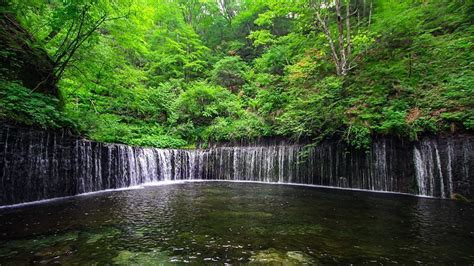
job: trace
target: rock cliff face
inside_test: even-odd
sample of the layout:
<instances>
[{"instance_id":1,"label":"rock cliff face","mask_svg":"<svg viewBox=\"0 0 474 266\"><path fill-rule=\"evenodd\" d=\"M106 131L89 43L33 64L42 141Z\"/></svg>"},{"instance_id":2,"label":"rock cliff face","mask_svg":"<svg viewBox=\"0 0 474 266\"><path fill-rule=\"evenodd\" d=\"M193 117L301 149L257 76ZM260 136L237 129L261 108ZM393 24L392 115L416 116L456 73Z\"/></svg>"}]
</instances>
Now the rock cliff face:
<instances>
[{"instance_id":1,"label":"rock cliff face","mask_svg":"<svg viewBox=\"0 0 474 266\"><path fill-rule=\"evenodd\" d=\"M377 138L368 152L354 150L344 144L336 142L326 142L309 149L303 145L277 140L258 141L241 146L215 146L209 149L189 150L181 150L142 148L123 145L97 143L70 137L62 133L43 131L7 125L0 127L0 205L5 205L71 195L107 189L128 187L150 182L180 180L233 180L306 184L377 191L397 192L444 198L449 198L456 193L470 198L474 198L474 157L473 153L474 139L473 135L456 135L437 137L428 137L414 143L392 138Z\"/></svg>"},{"instance_id":2,"label":"rock cliff face","mask_svg":"<svg viewBox=\"0 0 474 266\"><path fill-rule=\"evenodd\" d=\"M35 40L16 20L14 16L5 12L1 12L0 15L0 78L15 81L21 81L24 86L37 92L58 96L58 89L55 83L56 78L53 73L53 63L46 52L39 48L35 47Z\"/></svg>"}]
</instances>

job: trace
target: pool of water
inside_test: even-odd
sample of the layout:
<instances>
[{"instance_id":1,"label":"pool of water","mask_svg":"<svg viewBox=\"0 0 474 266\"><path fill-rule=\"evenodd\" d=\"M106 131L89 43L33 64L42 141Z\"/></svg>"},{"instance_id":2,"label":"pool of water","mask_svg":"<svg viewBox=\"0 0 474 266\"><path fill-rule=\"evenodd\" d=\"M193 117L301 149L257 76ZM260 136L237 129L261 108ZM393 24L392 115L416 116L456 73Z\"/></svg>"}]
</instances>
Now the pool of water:
<instances>
[{"instance_id":1,"label":"pool of water","mask_svg":"<svg viewBox=\"0 0 474 266\"><path fill-rule=\"evenodd\" d=\"M400 195L337 190L308 187L246 183L204 182L167 185L134 190L107 192L58 200L20 207L0 209L0 264L56 263L69 264L99 263L134 264L150 264L162 262L202 262L309 263L361 263L365 262L388 263L474 263L474 205L465 203Z\"/></svg>"}]
</instances>

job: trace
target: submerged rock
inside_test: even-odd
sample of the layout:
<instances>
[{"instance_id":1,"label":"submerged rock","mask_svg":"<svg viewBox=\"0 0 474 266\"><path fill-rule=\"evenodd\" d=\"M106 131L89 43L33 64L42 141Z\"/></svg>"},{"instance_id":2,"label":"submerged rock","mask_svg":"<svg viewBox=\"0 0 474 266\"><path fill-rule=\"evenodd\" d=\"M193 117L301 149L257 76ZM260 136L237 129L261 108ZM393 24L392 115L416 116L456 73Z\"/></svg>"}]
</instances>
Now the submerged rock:
<instances>
[{"instance_id":1,"label":"submerged rock","mask_svg":"<svg viewBox=\"0 0 474 266\"><path fill-rule=\"evenodd\" d=\"M251 264L260 264L283 265L295 265L308 264L312 264L316 263L315 259L303 252L299 251L281 251L271 248L271 249L260 251L251 256L250 261Z\"/></svg>"},{"instance_id":2,"label":"submerged rock","mask_svg":"<svg viewBox=\"0 0 474 266\"><path fill-rule=\"evenodd\" d=\"M118 236L121 232L120 230L112 227L106 227L104 228L100 228L100 229L89 232L84 233L84 234L87 239L86 243L89 244L94 244L99 241L108 238L113 238Z\"/></svg>"},{"instance_id":3,"label":"submerged rock","mask_svg":"<svg viewBox=\"0 0 474 266\"><path fill-rule=\"evenodd\" d=\"M462 195L458 193L454 193L451 197L451 199L464 202L470 202L472 201Z\"/></svg>"},{"instance_id":4,"label":"submerged rock","mask_svg":"<svg viewBox=\"0 0 474 266\"><path fill-rule=\"evenodd\" d=\"M310 234L313 235L320 234L322 231L322 226L318 224L305 224L301 225L294 225L288 226L282 225L275 228L275 233L279 235L306 235Z\"/></svg>"},{"instance_id":5,"label":"submerged rock","mask_svg":"<svg viewBox=\"0 0 474 266\"><path fill-rule=\"evenodd\" d=\"M158 263L170 263L173 257L168 251L162 251L154 250L150 252L134 252L127 250L122 250L118 254L113 260L114 264L125 265L155 265Z\"/></svg>"}]
</instances>

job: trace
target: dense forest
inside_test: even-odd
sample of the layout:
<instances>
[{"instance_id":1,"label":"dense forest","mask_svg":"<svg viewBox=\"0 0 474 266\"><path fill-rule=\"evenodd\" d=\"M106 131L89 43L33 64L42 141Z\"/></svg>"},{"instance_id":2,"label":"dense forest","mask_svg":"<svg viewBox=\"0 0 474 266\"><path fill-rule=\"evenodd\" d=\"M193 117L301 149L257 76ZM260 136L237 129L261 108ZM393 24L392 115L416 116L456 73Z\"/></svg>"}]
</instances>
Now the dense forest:
<instances>
[{"instance_id":1,"label":"dense forest","mask_svg":"<svg viewBox=\"0 0 474 266\"><path fill-rule=\"evenodd\" d=\"M474 2L458 0L417 1L399 0L109 0L12 0L2 5L2 14L27 31L25 43L48 56L51 74L32 86L10 77L13 66L29 59L15 57L18 47L1 44L0 61L10 63L0 66L0 120L47 128L67 128L92 140L155 147L193 147L197 142L219 141L274 136L311 139L316 142L325 138L337 137L359 148L367 147L375 135L394 135L413 140L423 135L474 130ZM57 88L55 93L43 93L44 84Z\"/></svg>"}]
</instances>

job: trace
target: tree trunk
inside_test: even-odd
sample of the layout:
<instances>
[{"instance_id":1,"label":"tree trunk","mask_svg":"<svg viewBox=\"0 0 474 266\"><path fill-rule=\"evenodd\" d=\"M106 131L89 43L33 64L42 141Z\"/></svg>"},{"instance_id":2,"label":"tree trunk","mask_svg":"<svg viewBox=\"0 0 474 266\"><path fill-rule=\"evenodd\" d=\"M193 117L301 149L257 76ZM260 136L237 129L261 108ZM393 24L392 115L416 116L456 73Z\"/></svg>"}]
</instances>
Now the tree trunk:
<instances>
[{"instance_id":1,"label":"tree trunk","mask_svg":"<svg viewBox=\"0 0 474 266\"><path fill-rule=\"evenodd\" d=\"M353 67L351 62L355 59L352 54L352 49L351 26L350 17L356 13L351 14L351 10L350 1L347 1L344 17L342 11L344 7L341 0L335 0L334 5L336 18L337 34L337 40L331 32L329 22L329 15L323 15L322 8L329 8L322 5L321 1L317 2L316 7L316 19L328 42L330 48L333 61L336 68L336 72L338 76L346 76ZM338 43L336 48L336 41Z\"/></svg>"}]
</instances>

